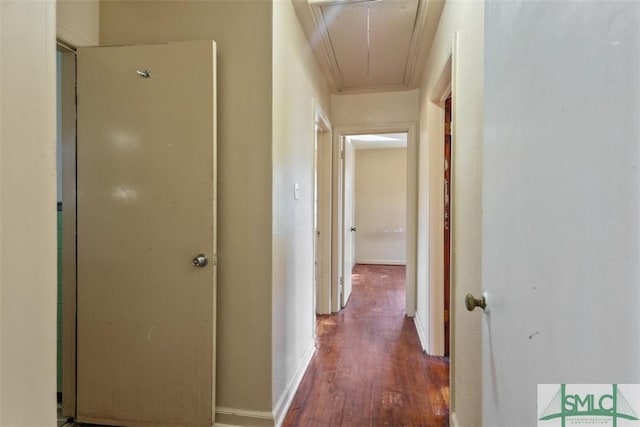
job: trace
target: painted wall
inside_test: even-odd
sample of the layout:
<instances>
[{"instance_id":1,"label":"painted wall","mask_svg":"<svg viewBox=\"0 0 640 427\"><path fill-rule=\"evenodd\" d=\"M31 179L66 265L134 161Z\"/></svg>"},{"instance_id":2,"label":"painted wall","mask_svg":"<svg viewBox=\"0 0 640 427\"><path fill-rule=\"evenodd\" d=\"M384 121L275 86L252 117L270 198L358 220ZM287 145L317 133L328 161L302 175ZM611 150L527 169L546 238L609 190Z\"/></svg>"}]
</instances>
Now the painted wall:
<instances>
[{"instance_id":1,"label":"painted wall","mask_svg":"<svg viewBox=\"0 0 640 427\"><path fill-rule=\"evenodd\" d=\"M392 149L357 149L355 157L355 222L357 229L356 234L355 255L356 263L383 264L406 264L406 193L407 185L406 148L394 148Z\"/></svg>"},{"instance_id":2,"label":"painted wall","mask_svg":"<svg viewBox=\"0 0 640 427\"><path fill-rule=\"evenodd\" d=\"M492 1L487 4L485 19L485 137L483 171L483 285L489 293L491 313L483 318L484 351L483 424L495 426L532 425L536 423L536 383L640 383L640 313L635 306L640 299L639 233L640 227L640 128L640 3L612 1L540 3L525 1Z\"/></svg>"},{"instance_id":3,"label":"painted wall","mask_svg":"<svg viewBox=\"0 0 640 427\"><path fill-rule=\"evenodd\" d=\"M313 177L315 124L314 99L328 116L330 106L329 89L322 76L289 0L278 0L273 3L273 179L273 246L272 335L273 383L272 387L274 411L277 420L282 417L309 360L315 349L314 342L315 317L314 292ZM299 199L294 199L294 186L297 182L299 190Z\"/></svg>"},{"instance_id":4,"label":"painted wall","mask_svg":"<svg viewBox=\"0 0 640 427\"><path fill-rule=\"evenodd\" d=\"M55 394L56 390L56 180L56 109L55 6L53 2L1 1L0 6L0 326L0 425L20 427L54 425L56 418Z\"/></svg>"},{"instance_id":5,"label":"painted wall","mask_svg":"<svg viewBox=\"0 0 640 427\"><path fill-rule=\"evenodd\" d=\"M99 41L99 0L57 0L56 5L57 10L56 17L56 28L57 36L64 41L76 47L85 46L98 45Z\"/></svg>"},{"instance_id":6,"label":"painted wall","mask_svg":"<svg viewBox=\"0 0 640 427\"><path fill-rule=\"evenodd\" d=\"M405 91L353 94L335 94L331 96L332 123L334 126L372 124L407 122L418 122L418 89Z\"/></svg>"},{"instance_id":7,"label":"painted wall","mask_svg":"<svg viewBox=\"0 0 640 427\"><path fill-rule=\"evenodd\" d=\"M216 41L218 52L218 251L217 368L217 421L231 424L247 422L245 418L231 415L237 413L265 419L269 423L272 409L272 352L271 348L272 332L271 314L272 246L272 144L272 3L261 1L134 1L101 1L100 18L101 44L143 43L171 40L189 40L212 39Z\"/></svg>"},{"instance_id":8,"label":"painted wall","mask_svg":"<svg viewBox=\"0 0 640 427\"><path fill-rule=\"evenodd\" d=\"M453 0L445 3L439 25L424 72L420 92L419 200L418 259L429 261L418 265L418 290L416 323L426 350L431 354L442 354L444 342L443 315L443 210L443 132L444 112L435 93L456 33L458 41L453 69L453 116L452 241L454 256L452 271L451 313L452 325L451 356L451 410L454 422L461 426L477 425L481 412L480 320L478 312L468 313L464 307L464 295L468 293L479 294L481 273L481 219L482 181L481 168L482 152L483 40L483 3L473 0Z\"/></svg>"}]
</instances>

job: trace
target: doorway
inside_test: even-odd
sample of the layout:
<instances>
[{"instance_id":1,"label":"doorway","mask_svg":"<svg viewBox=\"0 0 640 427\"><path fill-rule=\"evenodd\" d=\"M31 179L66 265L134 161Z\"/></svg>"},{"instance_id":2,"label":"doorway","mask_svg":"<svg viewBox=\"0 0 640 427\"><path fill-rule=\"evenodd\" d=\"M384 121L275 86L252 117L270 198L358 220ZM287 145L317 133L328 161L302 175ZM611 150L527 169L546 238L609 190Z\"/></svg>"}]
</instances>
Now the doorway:
<instances>
[{"instance_id":1,"label":"doorway","mask_svg":"<svg viewBox=\"0 0 640 427\"><path fill-rule=\"evenodd\" d=\"M315 299L314 309L316 314L331 314L331 301L332 253L332 188L331 127L327 117L318 104L314 101L314 149L313 180L313 227L314 241L313 255L313 283ZM315 335L315 319L312 325Z\"/></svg>"},{"instance_id":2,"label":"doorway","mask_svg":"<svg viewBox=\"0 0 640 427\"><path fill-rule=\"evenodd\" d=\"M78 77L82 100L76 127L76 53L67 49L59 57L59 171L62 178L62 313L61 378L62 415L69 419L109 424L147 420L153 424L170 421L178 425L197 419L205 425L213 422L215 403L216 212L215 43L203 41L114 48L79 48ZM184 86L179 78L192 69L202 70L191 84ZM158 72L158 78L138 68L141 61ZM153 109L144 103L156 96ZM162 399L151 396L162 392ZM168 128L157 123L172 123ZM119 102L132 97L136 101Z\"/></svg>"},{"instance_id":3,"label":"doorway","mask_svg":"<svg viewBox=\"0 0 640 427\"><path fill-rule=\"evenodd\" d=\"M58 240L58 292L57 307L58 311L57 322L57 392L58 402L61 406L61 414L66 417L74 417L76 397L75 389L76 325L76 122L76 57L75 50L62 42L57 43L57 136Z\"/></svg>"},{"instance_id":4,"label":"doorway","mask_svg":"<svg viewBox=\"0 0 640 427\"><path fill-rule=\"evenodd\" d=\"M353 137L360 135L381 135L406 134L406 167L405 171L406 193L405 228L406 278L405 284L406 298L405 309L407 316L414 317L416 308L416 288L417 212L417 149L415 139L416 123L395 123L391 124L343 126L336 128L334 134L334 161L339 165L334 171L334 201L338 211L337 219L332 228L335 233L334 241L337 247L334 251L338 258L337 265L338 271L332 281L332 312L338 312L348 301L351 287L350 274L356 259L354 243L358 230L352 205L353 199L351 192L355 183L353 164L355 160L356 150Z\"/></svg>"},{"instance_id":5,"label":"doorway","mask_svg":"<svg viewBox=\"0 0 640 427\"><path fill-rule=\"evenodd\" d=\"M345 203L345 208L352 207L354 220L353 225L355 238L354 247L354 259L356 264L406 265L406 247L407 155L407 133L394 133L392 134L358 135L346 137L355 148L354 163L354 172L353 197L350 203Z\"/></svg>"},{"instance_id":6,"label":"doorway","mask_svg":"<svg viewBox=\"0 0 640 427\"><path fill-rule=\"evenodd\" d=\"M450 354L450 305L451 283L451 233L452 225L451 210L452 202L451 193L452 185L451 181L453 165L452 164L452 135L451 131L452 113L452 100L450 95L445 101L444 108L444 212L444 222L443 226L444 232L444 251L443 255L444 263L444 288L443 292L444 298L444 356L448 357Z\"/></svg>"},{"instance_id":7,"label":"doorway","mask_svg":"<svg viewBox=\"0 0 640 427\"><path fill-rule=\"evenodd\" d=\"M344 242L343 246L344 260L344 283L342 293L342 308L346 305L351 294L352 284L352 272L355 265L406 265L407 259L406 231L407 213L407 133L392 133L352 135L345 137L344 174Z\"/></svg>"}]
</instances>

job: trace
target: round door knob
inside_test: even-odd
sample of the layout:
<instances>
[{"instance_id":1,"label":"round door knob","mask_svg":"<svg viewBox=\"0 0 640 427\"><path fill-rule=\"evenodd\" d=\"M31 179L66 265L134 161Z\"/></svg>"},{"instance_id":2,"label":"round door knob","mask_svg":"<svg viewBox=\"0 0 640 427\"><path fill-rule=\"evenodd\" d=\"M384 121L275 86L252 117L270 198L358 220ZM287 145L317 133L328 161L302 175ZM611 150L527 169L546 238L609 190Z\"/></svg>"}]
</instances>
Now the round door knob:
<instances>
[{"instance_id":1,"label":"round door knob","mask_svg":"<svg viewBox=\"0 0 640 427\"><path fill-rule=\"evenodd\" d=\"M477 307L481 307L484 311L486 307L486 299L484 293L480 298L476 298L471 294L467 294L465 298L465 305L468 311L472 311Z\"/></svg>"},{"instance_id":2,"label":"round door knob","mask_svg":"<svg viewBox=\"0 0 640 427\"><path fill-rule=\"evenodd\" d=\"M198 254L197 256L193 258L192 263L193 261L194 266L199 267L203 267L207 265L208 263L208 259L206 255L204 254Z\"/></svg>"},{"instance_id":3,"label":"round door knob","mask_svg":"<svg viewBox=\"0 0 640 427\"><path fill-rule=\"evenodd\" d=\"M352 227L351 226L350 231L355 232L356 231L356 227Z\"/></svg>"}]
</instances>

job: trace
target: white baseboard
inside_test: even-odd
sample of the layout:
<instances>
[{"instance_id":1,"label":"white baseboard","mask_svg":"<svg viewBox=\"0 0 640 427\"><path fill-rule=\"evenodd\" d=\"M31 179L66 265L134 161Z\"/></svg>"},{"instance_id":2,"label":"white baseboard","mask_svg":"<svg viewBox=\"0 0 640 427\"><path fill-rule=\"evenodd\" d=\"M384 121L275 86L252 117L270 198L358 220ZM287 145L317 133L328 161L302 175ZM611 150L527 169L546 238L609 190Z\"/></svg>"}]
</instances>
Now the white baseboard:
<instances>
[{"instance_id":1,"label":"white baseboard","mask_svg":"<svg viewBox=\"0 0 640 427\"><path fill-rule=\"evenodd\" d=\"M216 420L214 427L265 426L266 427L281 426L301 381L315 352L315 340L312 340L305 351L296 368L294 375L289 382L278 401L274 409L273 414L268 412L246 410L233 408L221 407L216 407Z\"/></svg>"},{"instance_id":2,"label":"white baseboard","mask_svg":"<svg viewBox=\"0 0 640 427\"><path fill-rule=\"evenodd\" d=\"M273 416L276 427L280 427L289 409L296 392L309 365L316 351L315 342L314 338L309 344L297 366L293 376L286 387L275 406Z\"/></svg>"},{"instance_id":3,"label":"white baseboard","mask_svg":"<svg viewBox=\"0 0 640 427\"><path fill-rule=\"evenodd\" d=\"M216 407L216 421L214 425L217 427L257 426L262 427L273 427L274 423L272 414L265 411L254 411L234 408L222 407Z\"/></svg>"},{"instance_id":4,"label":"white baseboard","mask_svg":"<svg viewBox=\"0 0 640 427\"><path fill-rule=\"evenodd\" d=\"M451 427L459 427L459 425L457 419L456 413L451 413L450 418L450 423Z\"/></svg>"},{"instance_id":5,"label":"white baseboard","mask_svg":"<svg viewBox=\"0 0 640 427\"><path fill-rule=\"evenodd\" d=\"M406 260L356 260L356 264L361 264L386 265L406 265Z\"/></svg>"},{"instance_id":6,"label":"white baseboard","mask_svg":"<svg viewBox=\"0 0 640 427\"><path fill-rule=\"evenodd\" d=\"M414 318L413 316L414 321L421 345L423 350L428 353L428 345L427 336L424 328L422 323L420 314L416 311Z\"/></svg>"}]
</instances>

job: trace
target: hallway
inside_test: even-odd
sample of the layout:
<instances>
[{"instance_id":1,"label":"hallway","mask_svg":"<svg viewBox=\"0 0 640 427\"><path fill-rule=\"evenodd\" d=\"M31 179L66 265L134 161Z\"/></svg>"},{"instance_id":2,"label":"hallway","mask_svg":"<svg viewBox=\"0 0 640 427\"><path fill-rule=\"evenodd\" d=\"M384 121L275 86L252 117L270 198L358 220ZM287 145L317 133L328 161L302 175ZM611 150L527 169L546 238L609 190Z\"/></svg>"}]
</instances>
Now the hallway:
<instances>
[{"instance_id":1,"label":"hallway","mask_svg":"<svg viewBox=\"0 0 640 427\"><path fill-rule=\"evenodd\" d=\"M335 426L448 426L449 388L449 359L429 357L421 351L418 336L412 319L405 317L405 266L357 265L353 271L353 291L347 306L339 314L317 317L317 352L310 365L295 396L283 425L287 427L296 426L322 427Z\"/></svg>"}]
</instances>

